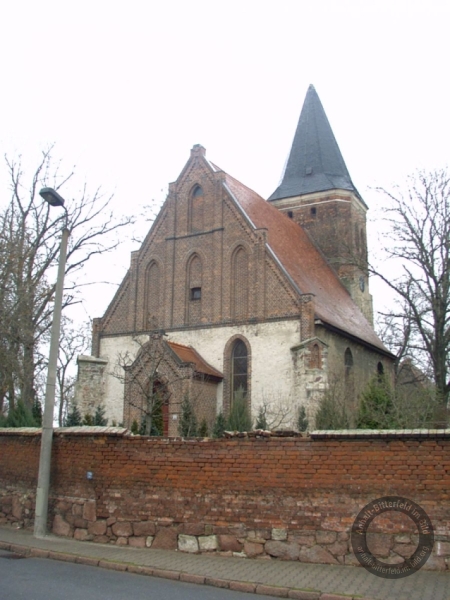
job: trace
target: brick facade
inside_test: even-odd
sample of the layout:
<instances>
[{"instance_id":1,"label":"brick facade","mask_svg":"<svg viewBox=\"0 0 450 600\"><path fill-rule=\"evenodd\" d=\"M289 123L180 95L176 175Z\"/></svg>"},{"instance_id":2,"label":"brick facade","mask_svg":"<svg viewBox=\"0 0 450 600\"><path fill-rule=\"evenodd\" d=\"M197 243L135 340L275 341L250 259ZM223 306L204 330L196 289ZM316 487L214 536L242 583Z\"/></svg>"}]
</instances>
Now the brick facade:
<instances>
[{"instance_id":1,"label":"brick facade","mask_svg":"<svg viewBox=\"0 0 450 600\"><path fill-rule=\"evenodd\" d=\"M233 394L231 359L233 340L243 339L248 351L247 400L254 416L260 406L270 404L274 413L280 404L291 406L282 426L294 427L299 405L304 405L312 424L319 399L328 385L329 366L344 360L345 345L358 345L359 330L353 323L356 308L343 288L309 239L302 238L299 247L286 252L285 261L293 261L291 276L268 238L276 234L287 246L300 229L291 232L294 220L311 229L311 233L364 312L371 318L370 295L358 287L359 275L351 264L351 251L345 246L349 240L365 257L365 218L355 196L342 194L331 202L327 192L320 200L322 204L317 220L322 223L321 228L309 226L302 201L293 211L292 219L280 215L287 209L281 200L280 211L206 161L204 148L194 145L189 160L175 183L170 184L167 199L140 250L132 254L129 270L104 316L94 321L93 352L108 363L103 397L108 418L131 426L130 398L124 398L124 389L111 379L120 355L140 348L132 340L163 329L168 340L192 346L206 361L223 374L223 385L217 388L216 411L229 412ZM324 335L317 316L318 295L310 290L309 268L315 277L317 270L323 271L319 291L341 287L336 298L324 298L329 314L347 314L355 333L349 339L342 328L339 333ZM365 320L363 326L379 348L362 343L354 355L379 354L390 366L390 359ZM176 422L181 401L180 390L173 388L169 434L177 435ZM354 368L366 382L376 371L370 361L356 359ZM76 398L82 409L92 404L88 389L79 385ZM293 279L300 268L306 272L303 288ZM268 227L258 225L259 212L272 211L260 221ZM353 224L358 223L358 243L353 238ZM338 307L340 301L351 303L347 309ZM211 420L211 413L196 415ZM335 336L341 337L341 343L335 343ZM317 356L311 363L311 351Z\"/></svg>"},{"instance_id":2,"label":"brick facade","mask_svg":"<svg viewBox=\"0 0 450 600\"><path fill-rule=\"evenodd\" d=\"M131 436L122 430L91 430L81 427L77 431L56 429L53 452L50 520L54 533L97 542L171 548L189 551L222 552L250 557L267 556L307 562L356 563L349 542L349 534L356 515L369 502L387 495L403 496L419 504L432 520L435 536L435 548L425 568L448 570L450 561L450 432L422 431L398 433L375 432L322 435L318 432L309 437L278 438L272 437L201 440L162 439ZM0 431L0 453L3 459L0 474L0 523L15 523L27 526L32 524L39 455L40 430L29 430L27 436L17 430ZM376 555L394 560L417 545L417 532L412 521L395 513L386 513L374 521L368 545ZM93 472L93 480L87 480L86 471Z\"/></svg>"}]
</instances>

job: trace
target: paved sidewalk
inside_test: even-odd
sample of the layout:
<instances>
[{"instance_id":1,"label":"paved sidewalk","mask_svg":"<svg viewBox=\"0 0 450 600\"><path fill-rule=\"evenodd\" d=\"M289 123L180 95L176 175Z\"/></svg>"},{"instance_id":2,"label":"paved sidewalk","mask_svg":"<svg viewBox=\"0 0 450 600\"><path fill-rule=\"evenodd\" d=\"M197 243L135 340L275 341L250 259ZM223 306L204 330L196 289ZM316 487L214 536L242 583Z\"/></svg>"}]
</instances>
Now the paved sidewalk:
<instances>
[{"instance_id":1,"label":"paved sidewalk","mask_svg":"<svg viewBox=\"0 0 450 600\"><path fill-rule=\"evenodd\" d=\"M5 527L0 529L0 549L36 557L67 561L202 584L222 587L241 591L302 600L450 600L450 573L433 572L422 570L408 577L397 580L382 579L371 574L361 567L310 564L275 560L251 559L187 554L175 551L144 549L81 542L68 538L49 536L44 539L35 539L30 531Z\"/></svg>"}]
</instances>

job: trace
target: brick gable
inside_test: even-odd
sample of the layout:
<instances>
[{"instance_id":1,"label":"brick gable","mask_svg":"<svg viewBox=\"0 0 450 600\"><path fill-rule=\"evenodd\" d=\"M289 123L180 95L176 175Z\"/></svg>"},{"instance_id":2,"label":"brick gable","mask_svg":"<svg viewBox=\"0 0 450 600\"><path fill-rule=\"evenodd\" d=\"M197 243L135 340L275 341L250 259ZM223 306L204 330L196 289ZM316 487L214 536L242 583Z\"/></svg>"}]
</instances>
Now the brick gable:
<instances>
[{"instance_id":1,"label":"brick gable","mask_svg":"<svg viewBox=\"0 0 450 600\"><path fill-rule=\"evenodd\" d=\"M119 291L101 321L100 334L128 333L173 328L212 325L237 321L244 321L299 315L298 303L291 285L265 248L266 238L264 230L255 230L222 184L224 174L213 169L202 156L193 156L175 184L171 184L169 194L159 216L139 251L134 254L130 270ZM194 287L199 298L191 298Z\"/></svg>"}]
</instances>

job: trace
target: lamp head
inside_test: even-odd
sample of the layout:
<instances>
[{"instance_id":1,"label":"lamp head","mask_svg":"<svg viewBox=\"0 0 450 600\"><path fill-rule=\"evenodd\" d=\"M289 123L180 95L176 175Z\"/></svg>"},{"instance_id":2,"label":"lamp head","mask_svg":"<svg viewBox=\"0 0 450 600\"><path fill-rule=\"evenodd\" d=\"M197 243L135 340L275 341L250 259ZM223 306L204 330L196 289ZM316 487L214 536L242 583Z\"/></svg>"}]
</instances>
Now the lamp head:
<instances>
[{"instance_id":1,"label":"lamp head","mask_svg":"<svg viewBox=\"0 0 450 600\"><path fill-rule=\"evenodd\" d=\"M59 193L52 188L47 187L41 189L39 193L42 198L52 206L64 206L64 200Z\"/></svg>"}]
</instances>

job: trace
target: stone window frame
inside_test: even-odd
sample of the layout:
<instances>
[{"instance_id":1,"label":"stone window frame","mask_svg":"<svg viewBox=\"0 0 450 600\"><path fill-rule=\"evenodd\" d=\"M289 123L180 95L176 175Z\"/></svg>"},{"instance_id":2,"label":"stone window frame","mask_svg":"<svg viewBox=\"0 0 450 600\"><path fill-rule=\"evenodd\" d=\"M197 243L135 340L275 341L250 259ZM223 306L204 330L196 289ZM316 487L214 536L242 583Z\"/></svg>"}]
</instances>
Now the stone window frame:
<instances>
[{"instance_id":1,"label":"stone window frame","mask_svg":"<svg viewBox=\"0 0 450 600\"><path fill-rule=\"evenodd\" d=\"M345 376L347 380L351 375L354 364L353 354L350 348L351 347L347 347L344 353L344 358Z\"/></svg>"},{"instance_id":2,"label":"stone window frame","mask_svg":"<svg viewBox=\"0 0 450 600\"><path fill-rule=\"evenodd\" d=\"M232 354L235 343L237 340L241 340L245 345L247 349L247 389L246 398L250 414L251 414L251 400L252 378L252 357L251 346L247 338L241 334L234 334L227 342L224 349L224 366L223 371L224 375L223 384L223 411L225 415L229 414L231 406L232 394L232 383L231 379L232 375Z\"/></svg>"},{"instance_id":3,"label":"stone window frame","mask_svg":"<svg viewBox=\"0 0 450 600\"><path fill-rule=\"evenodd\" d=\"M161 291L163 288L162 282L164 274L163 273L163 268L159 260L155 258L151 258L148 263L145 269L145 275L144 279L145 283L144 292L144 329L148 330L153 329L158 329L161 325L162 316L161 311L162 304L161 297ZM159 282L157 294L158 300L158 309L156 315L156 322L151 322L151 318L149 316L149 284L150 272L153 267L157 267L158 271L158 276Z\"/></svg>"},{"instance_id":4,"label":"stone window frame","mask_svg":"<svg viewBox=\"0 0 450 600\"><path fill-rule=\"evenodd\" d=\"M229 256L230 264L230 286L229 290L230 296L230 315L232 320L244 321L248 319L250 313L250 309L251 297L250 299L251 289L249 284L251 269L251 250L249 246L241 241L233 247ZM236 285L236 270L235 263L237 255L240 251L244 251L247 259L247 301L246 314L240 317L236 317L235 303Z\"/></svg>"},{"instance_id":5,"label":"stone window frame","mask_svg":"<svg viewBox=\"0 0 450 600\"><path fill-rule=\"evenodd\" d=\"M197 198L205 198L205 193L203 187L199 183L195 183L191 190L189 194L188 211L188 233L198 233L204 229L204 216L202 212L202 220L201 227L196 227L195 220L196 217L194 203Z\"/></svg>"},{"instance_id":6,"label":"stone window frame","mask_svg":"<svg viewBox=\"0 0 450 600\"><path fill-rule=\"evenodd\" d=\"M203 288L203 273L204 259L202 255L198 250L194 249L189 254L186 260L185 267L185 323L190 325L190 307L194 305L198 308L195 309L202 312ZM191 279L191 268L192 262L197 258L200 262L200 277L196 279ZM200 298L192 298L191 293L193 288L201 288L201 293Z\"/></svg>"}]
</instances>

